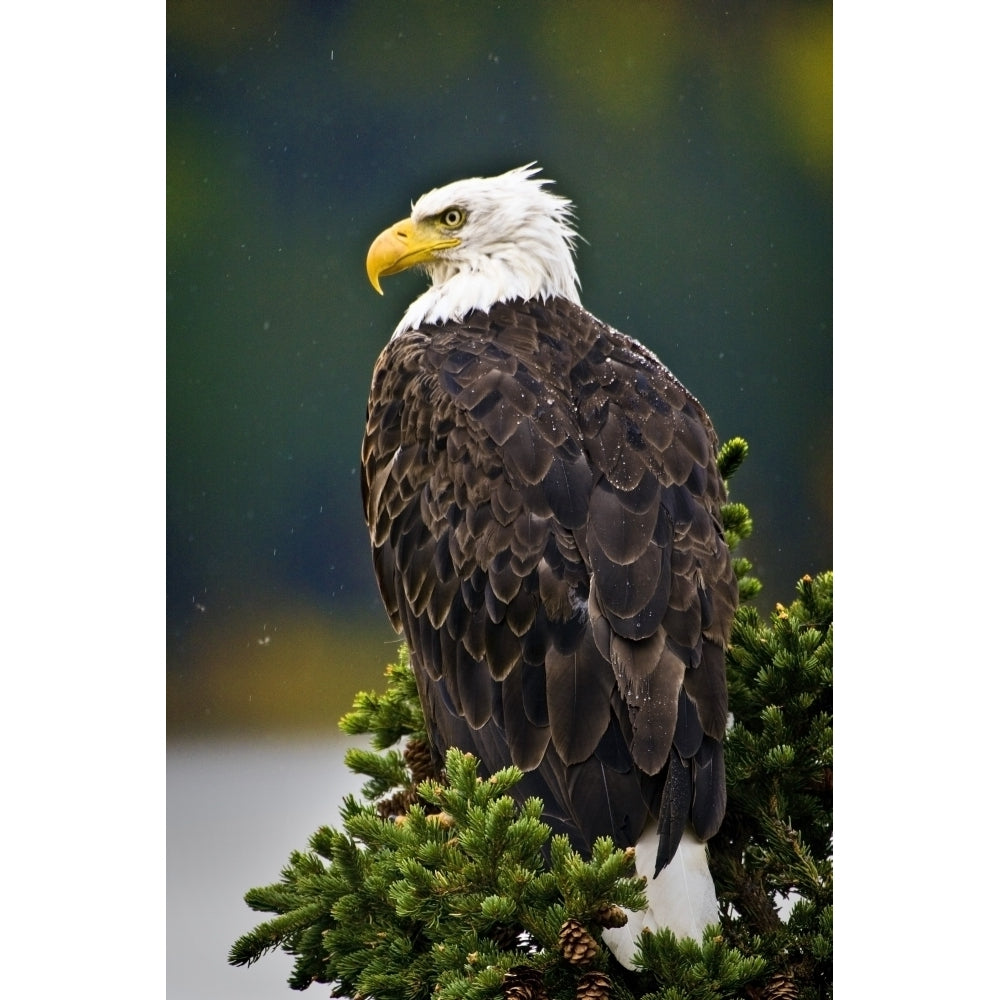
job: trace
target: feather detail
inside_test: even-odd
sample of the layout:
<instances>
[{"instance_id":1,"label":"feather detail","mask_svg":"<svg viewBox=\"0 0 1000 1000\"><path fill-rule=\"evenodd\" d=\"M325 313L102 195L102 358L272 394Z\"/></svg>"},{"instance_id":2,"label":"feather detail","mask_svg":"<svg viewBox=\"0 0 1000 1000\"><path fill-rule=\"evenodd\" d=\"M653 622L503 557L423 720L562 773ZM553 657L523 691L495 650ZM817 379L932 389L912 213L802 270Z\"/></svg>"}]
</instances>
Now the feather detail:
<instances>
[{"instance_id":1,"label":"feather detail","mask_svg":"<svg viewBox=\"0 0 1000 1000\"><path fill-rule=\"evenodd\" d=\"M431 287L410 305L393 336L422 325L460 320L473 310L488 311L494 304L518 298L548 300L557 296L579 304L579 281L572 255L576 236L572 221L572 203L546 189L551 182L535 176L540 169L530 163L496 177L464 179L426 193L413 204L411 217L416 221L429 219L457 204L472 205L460 245L421 265L431 278Z\"/></svg>"},{"instance_id":2,"label":"feather detail","mask_svg":"<svg viewBox=\"0 0 1000 1000\"><path fill-rule=\"evenodd\" d=\"M705 928L719 919L719 907L714 885L708 866L706 845L697 838L689 828L685 830L673 859L657 876L653 875L659 838L653 823L647 825L635 846L636 873L646 878L647 909L643 911L627 911L629 921L621 928L606 929L603 933L604 941L622 965L635 969L635 959L643 928L656 931L668 928L679 938L691 937L700 942Z\"/></svg>"}]
</instances>

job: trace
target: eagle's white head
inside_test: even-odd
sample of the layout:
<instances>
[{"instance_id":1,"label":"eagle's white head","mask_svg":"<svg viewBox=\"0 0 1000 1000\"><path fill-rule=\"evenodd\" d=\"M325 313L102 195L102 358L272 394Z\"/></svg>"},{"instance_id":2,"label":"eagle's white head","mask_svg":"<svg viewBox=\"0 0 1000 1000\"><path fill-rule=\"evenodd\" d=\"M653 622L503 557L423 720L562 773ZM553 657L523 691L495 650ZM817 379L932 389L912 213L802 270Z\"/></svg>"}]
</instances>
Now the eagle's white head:
<instances>
[{"instance_id":1,"label":"eagle's white head","mask_svg":"<svg viewBox=\"0 0 1000 1000\"><path fill-rule=\"evenodd\" d=\"M540 168L530 164L490 178L468 178L428 192L414 202L410 216L383 231L372 244L367 257L367 276L381 295L380 278L418 265L431 278L431 287L409 306L394 335L428 322L458 321L475 309L487 310L496 303L517 298L550 298L558 295L579 304L579 282L573 257L575 239L570 202L546 189L550 181L534 177Z\"/></svg>"}]
</instances>

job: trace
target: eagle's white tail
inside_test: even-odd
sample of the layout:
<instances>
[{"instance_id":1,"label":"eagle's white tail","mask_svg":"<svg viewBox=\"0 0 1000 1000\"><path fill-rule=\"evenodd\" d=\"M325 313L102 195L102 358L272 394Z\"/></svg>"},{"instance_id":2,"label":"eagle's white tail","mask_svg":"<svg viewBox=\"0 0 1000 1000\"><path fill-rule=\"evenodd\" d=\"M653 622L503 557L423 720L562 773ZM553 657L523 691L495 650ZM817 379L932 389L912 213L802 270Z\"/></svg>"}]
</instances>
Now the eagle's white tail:
<instances>
[{"instance_id":1,"label":"eagle's white tail","mask_svg":"<svg viewBox=\"0 0 1000 1000\"><path fill-rule=\"evenodd\" d=\"M648 824L635 846L637 874L647 878L646 894L649 905L644 912L627 911L630 919L624 927L603 931L603 938L617 959L628 968L634 968L634 959L643 927L654 931L669 927L678 938L691 937L699 941L706 926L719 921L719 909L714 884L708 867L706 845L698 840L689 828L685 830L676 853L670 862L655 879L653 875L659 838L654 823Z\"/></svg>"}]
</instances>

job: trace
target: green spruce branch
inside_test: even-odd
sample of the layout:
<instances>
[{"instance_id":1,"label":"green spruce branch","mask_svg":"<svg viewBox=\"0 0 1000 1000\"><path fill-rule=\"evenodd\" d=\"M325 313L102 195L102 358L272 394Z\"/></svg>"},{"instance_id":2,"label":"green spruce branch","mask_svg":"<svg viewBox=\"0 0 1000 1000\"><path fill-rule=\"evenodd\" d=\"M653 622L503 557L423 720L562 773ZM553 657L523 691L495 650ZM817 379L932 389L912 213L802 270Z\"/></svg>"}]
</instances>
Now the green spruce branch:
<instances>
[{"instance_id":1,"label":"green spruce branch","mask_svg":"<svg viewBox=\"0 0 1000 1000\"><path fill-rule=\"evenodd\" d=\"M701 941L677 940L669 930L643 936L636 971L622 968L601 941L602 928L621 925L625 910L644 906L644 880L635 877L633 854L601 839L585 859L542 821L539 799L518 806L509 793L522 775L513 767L483 779L476 758L451 750L440 773L434 770L407 650L388 668L386 691L359 693L340 727L349 734L369 734L373 750L348 750L348 766L367 778L360 797L347 796L341 805L339 829L324 826L311 837L308 850L293 852L277 883L245 894L250 908L273 916L234 943L229 962L246 966L279 947L295 959L288 985L300 991L315 982L332 984L334 996L403 1000L494 1000L721 1000L817 1000L832 996L832 573L800 580L796 599L764 619L747 603L739 607L727 660L734 725L727 737L728 811L722 831L710 842L710 861L721 903L720 923L707 929ZM722 524L733 549L751 533L752 521L744 504L727 503ZM746 442L735 438L720 449L720 470L727 481L747 454ZM761 590L746 559L734 559L743 602Z\"/></svg>"}]
</instances>

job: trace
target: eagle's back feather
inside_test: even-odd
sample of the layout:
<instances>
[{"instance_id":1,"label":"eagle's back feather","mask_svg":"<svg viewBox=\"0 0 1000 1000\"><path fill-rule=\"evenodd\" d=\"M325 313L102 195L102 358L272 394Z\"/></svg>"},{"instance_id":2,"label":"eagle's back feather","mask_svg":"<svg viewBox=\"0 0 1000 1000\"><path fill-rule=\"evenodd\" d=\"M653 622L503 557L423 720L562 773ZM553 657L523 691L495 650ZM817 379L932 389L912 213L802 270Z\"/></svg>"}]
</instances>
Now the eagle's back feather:
<instances>
[{"instance_id":1,"label":"eagle's back feather","mask_svg":"<svg viewBox=\"0 0 1000 1000\"><path fill-rule=\"evenodd\" d=\"M363 449L362 489L379 589L392 622L409 643L424 712L438 755L453 745L478 755L487 774L513 763L527 772L515 794L543 798L547 820L586 854L597 836L610 836L621 846L633 845L651 816L658 820L657 871L673 856L687 822L703 840L717 832L726 806L722 742L727 715L723 652L737 601L737 590L720 520L724 489L715 462L717 438L703 407L649 351L566 299L504 302L456 321L397 333L380 355L373 378Z\"/></svg>"}]
</instances>

